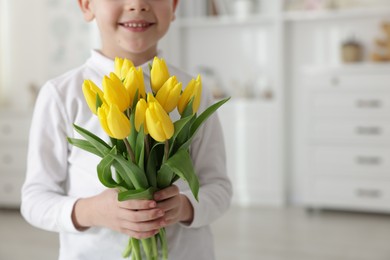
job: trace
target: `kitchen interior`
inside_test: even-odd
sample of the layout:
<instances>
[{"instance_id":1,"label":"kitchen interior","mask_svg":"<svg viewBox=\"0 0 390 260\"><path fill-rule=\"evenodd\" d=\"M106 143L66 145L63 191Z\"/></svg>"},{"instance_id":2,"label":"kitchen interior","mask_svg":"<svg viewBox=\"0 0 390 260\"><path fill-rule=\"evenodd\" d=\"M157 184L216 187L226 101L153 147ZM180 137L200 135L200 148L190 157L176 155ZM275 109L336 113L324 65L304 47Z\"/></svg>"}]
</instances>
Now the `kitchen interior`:
<instances>
[{"instance_id":1,"label":"kitchen interior","mask_svg":"<svg viewBox=\"0 0 390 260\"><path fill-rule=\"evenodd\" d=\"M390 131L390 0L182 0L169 32L161 42L159 54L172 64L196 75L202 75L203 85L210 88L216 100L230 96L231 100L218 111L224 131L228 171L234 190L232 206L224 216L213 224L217 259L314 260L390 260ZM19 214L20 188L24 180L29 126L36 96L45 81L83 63L89 55L91 48L100 48L96 26L83 21L76 1L50 0L25 1L19 0L0 0L0 246L0 259L56 259L58 254L58 234L36 229L25 222Z\"/></svg>"}]
</instances>

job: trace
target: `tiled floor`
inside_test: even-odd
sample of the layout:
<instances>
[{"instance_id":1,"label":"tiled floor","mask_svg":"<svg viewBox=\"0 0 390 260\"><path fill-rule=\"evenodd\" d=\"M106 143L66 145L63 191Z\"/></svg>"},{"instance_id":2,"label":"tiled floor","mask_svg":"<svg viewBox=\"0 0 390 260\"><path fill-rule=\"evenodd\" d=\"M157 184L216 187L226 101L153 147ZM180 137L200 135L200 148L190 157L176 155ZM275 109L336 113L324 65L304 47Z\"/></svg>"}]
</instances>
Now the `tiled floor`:
<instances>
[{"instance_id":1,"label":"tiled floor","mask_svg":"<svg viewBox=\"0 0 390 260\"><path fill-rule=\"evenodd\" d=\"M231 260L235 259L252 260L390 260L390 215L378 215L323 211L309 213L301 209L243 208L232 207L229 212L213 225L215 235L217 260ZM24 222L17 211L0 210L0 260L18 260L31 259L48 260L57 259L58 243L56 234L35 229Z\"/></svg>"}]
</instances>

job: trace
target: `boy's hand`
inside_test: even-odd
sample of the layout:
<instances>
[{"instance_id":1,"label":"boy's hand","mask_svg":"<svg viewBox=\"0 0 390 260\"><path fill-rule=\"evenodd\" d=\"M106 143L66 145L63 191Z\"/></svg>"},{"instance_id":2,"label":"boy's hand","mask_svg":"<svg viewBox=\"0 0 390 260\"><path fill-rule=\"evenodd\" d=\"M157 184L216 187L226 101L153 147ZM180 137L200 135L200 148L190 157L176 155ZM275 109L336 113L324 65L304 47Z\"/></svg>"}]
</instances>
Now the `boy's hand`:
<instances>
[{"instance_id":1,"label":"boy's hand","mask_svg":"<svg viewBox=\"0 0 390 260\"><path fill-rule=\"evenodd\" d=\"M82 230L94 226L106 227L138 239L150 237L158 233L158 231L165 223L162 218L164 215L164 209L158 208L157 203L153 200L130 200L121 202L117 200L118 192L114 189L108 189L93 197L78 200L75 205L72 215L73 222L76 228Z\"/></svg>"},{"instance_id":2,"label":"boy's hand","mask_svg":"<svg viewBox=\"0 0 390 260\"><path fill-rule=\"evenodd\" d=\"M163 225L168 226L174 224L178 222L183 222L188 224L192 222L193 218L193 209L192 205L186 196L179 193L179 189L175 184L169 187L159 191L154 194L154 198L157 202L157 207L163 210L165 213L163 217Z\"/></svg>"}]
</instances>

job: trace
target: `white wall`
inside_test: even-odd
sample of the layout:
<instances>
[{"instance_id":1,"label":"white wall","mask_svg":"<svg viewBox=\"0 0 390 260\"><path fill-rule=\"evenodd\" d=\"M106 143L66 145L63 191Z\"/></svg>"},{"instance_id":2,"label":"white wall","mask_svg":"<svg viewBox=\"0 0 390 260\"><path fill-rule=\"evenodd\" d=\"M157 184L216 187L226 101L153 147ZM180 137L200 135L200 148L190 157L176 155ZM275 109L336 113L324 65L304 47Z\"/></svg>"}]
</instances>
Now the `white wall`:
<instances>
[{"instance_id":1,"label":"white wall","mask_svg":"<svg viewBox=\"0 0 390 260\"><path fill-rule=\"evenodd\" d=\"M7 37L3 37L2 43L6 48L2 48L2 82L1 95L12 109L30 109L33 101L32 99L31 86L39 87L47 80L83 62L89 54L89 48L95 44L91 41L91 26L84 22L81 13L78 9L77 1L43 0L26 1L22 0L2 0L6 4L7 10L1 10L7 13L7 17L2 17L2 21L8 29Z\"/></svg>"}]
</instances>

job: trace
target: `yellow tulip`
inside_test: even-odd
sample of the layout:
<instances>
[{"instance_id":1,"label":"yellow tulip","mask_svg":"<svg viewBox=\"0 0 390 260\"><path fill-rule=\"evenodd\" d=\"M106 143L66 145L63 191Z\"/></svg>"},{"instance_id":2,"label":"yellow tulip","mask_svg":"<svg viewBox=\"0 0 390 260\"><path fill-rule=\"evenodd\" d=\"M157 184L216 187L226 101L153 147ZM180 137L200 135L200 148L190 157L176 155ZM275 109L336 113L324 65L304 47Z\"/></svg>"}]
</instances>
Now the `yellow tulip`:
<instances>
[{"instance_id":1,"label":"yellow tulip","mask_svg":"<svg viewBox=\"0 0 390 260\"><path fill-rule=\"evenodd\" d=\"M161 105L165 110L168 113L175 109L179 101L182 87L182 83L177 80L176 76L172 76L167 80L157 93L156 98Z\"/></svg>"},{"instance_id":2,"label":"yellow tulip","mask_svg":"<svg viewBox=\"0 0 390 260\"><path fill-rule=\"evenodd\" d=\"M83 93L86 101L92 113L96 115L97 113L96 102L97 96L98 94L102 102L104 102L104 95L103 93L98 86L97 86L90 80L86 80L83 82L82 89Z\"/></svg>"},{"instance_id":3,"label":"yellow tulip","mask_svg":"<svg viewBox=\"0 0 390 260\"><path fill-rule=\"evenodd\" d=\"M202 87L200 75L199 74L196 80L192 79L184 90L179 100L178 105L178 110L181 115L184 111L186 107L192 98L194 98L192 109L193 110L193 114L197 112L199 108L200 104L201 97L202 91Z\"/></svg>"},{"instance_id":4,"label":"yellow tulip","mask_svg":"<svg viewBox=\"0 0 390 260\"><path fill-rule=\"evenodd\" d=\"M150 135L153 139L159 142L163 142L167 140L173 136L174 130L174 126L172 121L168 114L153 96L151 93L148 93L148 106L146 110L145 117L146 124Z\"/></svg>"},{"instance_id":5,"label":"yellow tulip","mask_svg":"<svg viewBox=\"0 0 390 260\"><path fill-rule=\"evenodd\" d=\"M140 99L137 103L135 111L135 117L134 121L135 125L135 129L136 129L138 133L142 124L143 124L144 128L144 133L147 134L148 132L146 124L145 117L146 110L148 106L145 100L146 99Z\"/></svg>"},{"instance_id":6,"label":"yellow tulip","mask_svg":"<svg viewBox=\"0 0 390 260\"><path fill-rule=\"evenodd\" d=\"M116 75L115 73L110 73L109 77L105 76L104 75L103 82L103 88L105 101L110 104L116 104L118 107L122 112L126 110L130 105L130 99L129 94L121 81Z\"/></svg>"},{"instance_id":7,"label":"yellow tulip","mask_svg":"<svg viewBox=\"0 0 390 260\"><path fill-rule=\"evenodd\" d=\"M111 137L118 139L124 139L130 134L131 130L130 121L123 112L119 110L118 106L116 104L112 104L108 105L104 104L98 110L98 117L101 125L104 131Z\"/></svg>"},{"instance_id":8,"label":"yellow tulip","mask_svg":"<svg viewBox=\"0 0 390 260\"><path fill-rule=\"evenodd\" d=\"M158 91L168 79L170 77L169 74L168 68L164 60L157 57L155 57L152 64L152 68L150 73L151 77L150 82L151 80L151 87L154 93L157 93Z\"/></svg>"},{"instance_id":9,"label":"yellow tulip","mask_svg":"<svg viewBox=\"0 0 390 260\"><path fill-rule=\"evenodd\" d=\"M128 72L134 65L130 60L116 57L114 61L114 70L119 79L123 81L125 78Z\"/></svg>"},{"instance_id":10,"label":"yellow tulip","mask_svg":"<svg viewBox=\"0 0 390 260\"><path fill-rule=\"evenodd\" d=\"M132 106L133 102L137 101L133 101L136 92L138 89L138 95L137 100L141 98L146 98L145 88L144 79L142 68L138 68L132 67L128 72L125 79L124 84L125 88L126 88L130 98L130 106Z\"/></svg>"}]
</instances>

